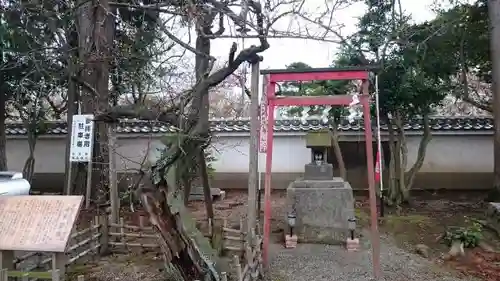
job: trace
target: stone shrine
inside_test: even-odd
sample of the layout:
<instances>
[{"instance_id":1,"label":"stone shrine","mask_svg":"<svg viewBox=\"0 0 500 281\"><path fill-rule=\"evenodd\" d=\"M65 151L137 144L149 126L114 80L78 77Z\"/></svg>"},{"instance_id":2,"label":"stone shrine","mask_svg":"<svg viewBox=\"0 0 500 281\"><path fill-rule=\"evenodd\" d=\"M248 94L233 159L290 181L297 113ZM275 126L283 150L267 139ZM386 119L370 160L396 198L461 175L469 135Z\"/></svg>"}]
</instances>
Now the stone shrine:
<instances>
[{"instance_id":1,"label":"stone shrine","mask_svg":"<svg viewBox=\"0 0 500 281\"><path fill-rule=\"evenodd\" d=\"M349 219L355 218L353 192L349 183L338 177L333 177L333 165L327 162L327 150L331 145L331 132L327 131L318 131L309 133L306 138L306 146L311 149L311 163L305 165L305 173L303 177L298 179L291 183L287 189L287 195L285 221L291 216L296 218L291 229L294 235L297 235L299 242L308 243L319 243L336 244L345 243L349 231L348 227ZM290 225L284 231L290 235Z\"/></svg>"}]
</instances>

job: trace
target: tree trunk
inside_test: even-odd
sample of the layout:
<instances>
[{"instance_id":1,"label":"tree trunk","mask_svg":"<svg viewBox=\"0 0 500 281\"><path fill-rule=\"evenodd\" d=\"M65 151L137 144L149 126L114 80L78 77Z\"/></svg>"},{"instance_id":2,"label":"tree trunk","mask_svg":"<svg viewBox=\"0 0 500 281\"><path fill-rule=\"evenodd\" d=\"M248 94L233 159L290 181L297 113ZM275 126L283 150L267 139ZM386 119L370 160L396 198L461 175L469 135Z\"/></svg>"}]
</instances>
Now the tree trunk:
<instances>
[{"instance_id":1,"label":"tree trunk","mask_svg":"<svg viewBox=\"0 0 500 281\"><path fill-rule=\"evenodd\" d=\"M192 183L190 179L188 177L184 176L182 179L182 185L184 188L184 205L187 206L189 202L189 199L192 187Z\"/></svg>"},{"instance_id":2,"label":"tree trunk","mask_svg":"<svg viewBox=\"0 0 500 281\"><path fill-rule=\"evenodd\" d=\"M203 149L201 149L199 153L199 155L198 160L200 169L199 170L202 181L204 197L207 215L207 219L213 224L214 220L214 214L212 198L210 186L210 183L208 175L206 159L205 158L205 154Z\"/></svg>"},{"instance_id":3,"label":"tree trunk","mask_svg":"<svg viewBox=\"0 0 500 281\"><path fill-rule=\"evenodd\" d=\"M416 161L415 162L405 175L405 184L407 191L411 190L412 186L413 186L414 180L417 174L421 168L424 162L427 148L432 138L430 124L429 120L429 116L427 114L423 116L423 126L424 128L422 137L419 144Z\"/></svg>"},{"instance_id":4,"label":"tree trunk","mask_svg":"<svg viewBox=\"0 0 500 281\"><path fill-rule=\"evenodd\" d=\"M396 112L394 120L397 128L397 141L396 146L397 150L396 151L398 156L397 158L396 167L398 175L398 183L401 200L398 204L406 203L409 195L408 191L405 184L405 175L407 164L408 152L406 139L404 130L403 121L400 113Z\"/></svg>"},{"instance_id":5,"label":"tree trunk","mask_svg":"<svg viewBox=\"0 0 500 281\"><path fill-rule=\"evenodd\" d=\"M488 201L496 201L500 199L500 0L489 0L488 5L490 28L490 42L492 65L492 83L493 101L494 131L494 150L493 154L494 158L494 177L493 188L488 197Z\"/></svg>"},{"instance_id":6,"label":"tree trunk","mask_svg":"<svg viewBox=\"0 0 500 281\"><path fill-rule=\"evenodd\" d=\"M387 119L389 139L389 150L391 159L389 165L389 177L387 191L387 195L385 198L387 205L391 206L395 205L399 205L401 201L401 197L399 185L399 180L400 172L399 174L400 158L400 153L399 146L396 139L395 133L393 126L394 124L392 119Z\"/></svg>"},{"instance_id":7,"label":"tree trunk","mask_svg":"<svg viewBox=\"0 0 500 281\"><path fill-rule=\"evenodd\" d=\"M66 140L65 159L65 194L68 195L75 193L75 181L78 171L74 167L73 163L69 162L70 156L70 151L72 136L71 128L73 121L73 115L78 113L77 94L77 85L72 77L76 75L75 66L74 62L77 56L74 52L70 52L68 60L68 82L67 97L68 101L67 112L67 125L68 123ZM83 191L84 187L79 190Z\"/></svg>"},{"instance_id":8,"label":"tree trunk","mask_svg":"<svg viewBox=\"0 0 500 281\"><path fill-rule=\"evenodd\" d=\"M37 120L30 120L24 122L25 126L29 128L28 133L28 137L29 155L25 162L25 164L23 168L23 176L31 185L34 172L35 159L34 155L37 138L37 133L36 131L37 127L36 123L31 125L31 121L32 122L37 122Z\"/></svg>"},{"instance_id":9,"label":"tree trunk","mask_svg":"<svg viewBox=\"0 0 500 281\"><path fill-rule=\"evenodd\" d=\"M98 5L94 6L92 1L86 1L80 0L78 12L78 25L80 60L83 64L81 67L82 79L85 83L84 90L80 96L82 103L82 112L95 114L101 112L106 112L109 108L109 72L111 56L113 45L114 23L114 18L108 14L111 9L107 0L100 0ZM94 170L92 173L92 195L94 199L97 196L98 201L104 201L109 183L109 152L107 131L108 132L107 124L103 123L97 123L95 127L93 154Z\"/></svg>"},{"instance_id":10,"label":"tree trunk","mask_svg":"<svg viewBox=\"0 0 500 281\"><path fill-rule=\"evenodd\" d=\"M0 93L0 171L5 171L8 169L7 165L6 144L6 124L5 126L6 118L6 102L7 100L6 93Z\"/></svg>"},{"instance_id":11,"label":"tree trunk","mask_svg":"<svg viewBox=\"0 0 500 281\"><path fill-rule=\"evenodd\" d=\"M387 204L390 205L397 206L403 203L408 203L410 196L410 191L412 187L416 176L424 163L427 147L432 138L430 129L429 116L424 114L423 119L423 134L419 144L416 161L408 171L406 172L408 152L405 134L403 128L402 119L397 115L397 117L388 121L389 141L389 147L391 158L389 165L389 178L388 182L387 195L385 198ZM394 131L393 126L396 125L397 132Z\"/></svg>"},{"instance_id":12,"label":"tree trunk","mask_svg":"<svg viewBox=\"0 0 500 281\"><path fill-rule=\"evenodd\" d=\"M196 54L195 73L197 81L202 80L207 75L210 70L210 63L209 58L211 50L211 43L209 38L200 33L197 34L196 49L200 54ZM206 163L204 149L201 149L198 158L200 176L202 181L207 214L208 219L213 221L214 215L210 189L210 181L209 181ZM208 88L202 95L201 100L196 101L195 98L196 105L199 111L199 119L198 121L201 127L202 134L208 137L210 133L209 114L209 108L210 106ZM209 32L211 28L210 26L207 27L205 22L204 28L205 28L204 32Z\"/></svg>"},{"instance_id":13,"label":"tree trunk","mask_svg":"<svg viewBox=\"0 0 500 281\"><path fill-rule=\"evenodd\" d=\"M337 127L337 123L333 122L331 132L332 130L332 137L331 142L339 170L339 175L342 179L347 180L347 172L341 149L339 142L339 135Z\"/></svg>"}]
</instances>

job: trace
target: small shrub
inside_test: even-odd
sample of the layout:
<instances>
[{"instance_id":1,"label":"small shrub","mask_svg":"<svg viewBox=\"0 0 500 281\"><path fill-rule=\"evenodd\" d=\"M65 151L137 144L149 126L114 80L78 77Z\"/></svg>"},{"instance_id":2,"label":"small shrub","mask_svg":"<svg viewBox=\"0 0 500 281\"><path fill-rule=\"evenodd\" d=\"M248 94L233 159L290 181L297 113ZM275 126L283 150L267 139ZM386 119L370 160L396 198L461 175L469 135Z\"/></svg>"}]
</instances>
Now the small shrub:
<instances>
[{"instance_id":1,"label":"small shrub","mask_svg":"<svg viewBox=\"0 0 500 281\"><path fill-rule=\"evenodd\" d=\"M482 238L482 225L477 222L472 222L469 226L465 227L457 227L449 229L445 232L443 239L447 245L451 246L452 242L457 240L463 243L465 248L473 248L477 246Z\"/></svg>"}]
</instances>

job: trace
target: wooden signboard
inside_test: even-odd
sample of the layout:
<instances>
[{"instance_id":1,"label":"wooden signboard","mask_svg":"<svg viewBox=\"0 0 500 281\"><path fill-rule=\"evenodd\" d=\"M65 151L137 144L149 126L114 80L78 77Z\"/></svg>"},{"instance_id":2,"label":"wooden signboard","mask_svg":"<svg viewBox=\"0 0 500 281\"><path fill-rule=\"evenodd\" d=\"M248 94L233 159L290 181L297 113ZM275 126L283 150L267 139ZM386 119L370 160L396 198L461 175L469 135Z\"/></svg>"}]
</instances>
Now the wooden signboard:
<instances>
[{"instance_id":1,"label":"wooden signboard","mask_svg":"<svg viewBox=\"0 0 500 281\"><path fill-rule=\"evenodd\" d=\"M310 148L319 147L331 147L331 138L332 140L331 132L328 130L320 130L318 131L308 132L306 136L306 147Z\"/></svg>"},{"instance_id":2,"label":"wooden signboard","mask_svg":"<svg viewBox=\"0 0 500 281\"><path fill-rule=\"evenodd\" d=\"M65 251L74 224L76 220L83 200L83 196L0 196L0 250L24 251L51 252L61 253Z\"/></svg>"}]
</instances>

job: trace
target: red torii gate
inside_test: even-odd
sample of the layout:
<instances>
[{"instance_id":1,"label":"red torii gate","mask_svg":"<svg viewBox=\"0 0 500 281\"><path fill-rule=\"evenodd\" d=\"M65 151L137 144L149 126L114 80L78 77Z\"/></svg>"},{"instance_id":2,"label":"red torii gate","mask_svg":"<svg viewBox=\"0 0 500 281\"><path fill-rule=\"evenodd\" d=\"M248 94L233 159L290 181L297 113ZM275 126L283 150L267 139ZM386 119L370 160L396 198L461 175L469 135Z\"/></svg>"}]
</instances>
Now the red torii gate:
<instances>
[{"instance_id":1,"label":"red torii gate","mask_svg":"<svg viewBox=\"0 0 500 281\"><path fill-rule=\"evenodd\" d=\"M349 106L353 100L353 96L349 95L315 96L276 96L276 82L303 81L348 80L362 80L362 93L358 97L359 101L363 107L363 115L365 131L367 171L371 215L372 257L374 274L377 279L380 275L380 246L378 226L378 217L376 203L376 194L374 180L374 162L372 142L372 131L370 119L369 73L376 68L367 66L367 67L324 68L320 69L294 70L289 69L275 70L262 70L261 73L264 77L263 82L263 90L261 107L260 152L266 154L266 166L264 187L265 191L264 200L264 222L263 253L264 265L268 265L269 244L270 236L271 202L271 176L273 151L274 115L276 106L309 106L316 105Z\"/></svg>"}]
</instances>

